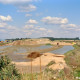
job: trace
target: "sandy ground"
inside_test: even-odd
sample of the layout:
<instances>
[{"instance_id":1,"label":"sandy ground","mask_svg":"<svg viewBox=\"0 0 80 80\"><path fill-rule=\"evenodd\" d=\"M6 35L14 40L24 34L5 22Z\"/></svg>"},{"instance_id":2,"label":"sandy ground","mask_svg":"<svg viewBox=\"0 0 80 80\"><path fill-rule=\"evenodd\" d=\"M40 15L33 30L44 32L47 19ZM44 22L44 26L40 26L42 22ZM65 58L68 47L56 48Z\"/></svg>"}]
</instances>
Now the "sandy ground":
<instances>
[{"instance_id":1,"label":"sandy ground","mask_svg":"<svg viewBox=\"0 0 80 80\"><path fill-rule=\"evenodd\" d=\"M64 57L66 56L62 55L58 55L50 53L44 53L42 56L37 58L32 61L33 68L32 66L33 70L33 72L39 72L40 70L40 59L41 57L41 61L42 71L43 71L48 63L52 61L53 61L56 63L52 65L48 68L54 69L52 70L56 70L65 69L63 68L67 66L64 60ZM16 66L20 71L21 72L26 73L31 72L31 62L12 62L16 64Z\"/></svg>"},{"instance_id":2,"label":"sandy ground","mask_svg":"<svg viewBox=\"0 0 80 80\"><path fill-rule=\"evenodd\" d=\"M34 45L47 44L57 45L58 42L59 44L60 45L73 45L77 43L73 42L75 43L70 43L66 42L68 43L64 42L56 41L51 41L48 39L28 39L26 40L22 40L14 41L14 42L7 44L10 45Z\"/></svg>"}]
</instances>

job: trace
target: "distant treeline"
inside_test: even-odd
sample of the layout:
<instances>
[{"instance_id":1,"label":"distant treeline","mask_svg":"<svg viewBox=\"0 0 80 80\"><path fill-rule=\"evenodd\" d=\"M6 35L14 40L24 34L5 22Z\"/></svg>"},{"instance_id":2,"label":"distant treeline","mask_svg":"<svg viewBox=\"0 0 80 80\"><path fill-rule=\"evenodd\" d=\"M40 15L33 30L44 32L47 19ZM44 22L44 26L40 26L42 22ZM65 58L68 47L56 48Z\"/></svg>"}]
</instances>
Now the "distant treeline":
<instances>
[{"instance_id":1,"label":"distant treeline","mask_svg":"<svg viewBox=\"0 0 80 80\"><path fill-rule=\"evenodd\" d=\"M79 37L73 38L60 38L48 37L41 37L36 39L39 39L43 38L50 39L51 41L58 40L80 40ZM14 39L6 39L6 41L12 41L21 40L30 39L32 38L16 38Z\"/></svg>"},{"instance_id":2,"label":"distant treeline","mask_svg":"<svg viewBox=\"0 0 80 80\"><path fill-rule=\"evenodd\" d=\"M42 38L46 38L52 40L50 41L59 40L79 40L79 37L73 38L60 38L48 37L40 37Z\"/></svg>"},{"instance_id":3,"label":"distant treeline","mask_svg":"<svg viewBox=\"0 0 80 80\"><path fill-rule=\"evenodd\" d=\"M29 38L16 38L14 39L4 39L7 41L13 41L20 40L31 39Z\"/></svg>"}]
</instances>

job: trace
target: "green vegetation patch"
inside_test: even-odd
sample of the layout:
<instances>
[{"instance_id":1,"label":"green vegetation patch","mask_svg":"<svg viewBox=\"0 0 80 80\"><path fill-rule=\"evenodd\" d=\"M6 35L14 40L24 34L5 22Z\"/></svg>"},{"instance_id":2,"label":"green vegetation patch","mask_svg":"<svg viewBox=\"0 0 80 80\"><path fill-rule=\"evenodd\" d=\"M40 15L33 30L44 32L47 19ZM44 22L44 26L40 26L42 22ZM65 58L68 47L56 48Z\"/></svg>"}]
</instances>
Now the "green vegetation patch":
<instances>
[{"instance_id":1,"label":"green vegetation patch","mask_svg":"<svg viewBox=\"0 0 80 80\"><path fill-rule=\"evenodd\" d=\"M21 76L18 71L15 67L15 65L11 63L11 60L6 56L2 56L0 60L0 80L21 80Z\"/></svg>"},{"instance_id":2,"label":"green vegetation patch","mask_svg":"<svg viewBox=\"0 0 80 80\"><path fill-rule=\"evenodd\" d=\"M47 66L48 67L56 63L54 62L56 61L51 61Z\"/></svg>"},{"instance_id":3,"label":"green vegetation patch","mask_svg":"<svg viewBox=\"0 0 80 80\"><path fill-rule=\"evenodd\" d=\"M66 53L65 55L65 57L66 55L65 60L68 66L72 69L72 73L75 80L77 80L75 79L80 77L80 45L79 44L75 44L77 45L74 45L74 50L72 50Z\"/></svg>"}]
</instances>

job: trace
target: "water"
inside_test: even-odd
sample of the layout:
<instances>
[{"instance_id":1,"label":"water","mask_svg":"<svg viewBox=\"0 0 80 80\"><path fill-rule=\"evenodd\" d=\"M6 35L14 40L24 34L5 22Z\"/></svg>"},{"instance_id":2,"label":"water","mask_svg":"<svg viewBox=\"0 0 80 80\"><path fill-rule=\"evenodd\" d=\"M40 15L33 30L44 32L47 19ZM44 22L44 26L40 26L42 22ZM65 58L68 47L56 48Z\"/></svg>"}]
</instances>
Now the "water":
<instances>
[{"instance_id":1,"label":"water","mask_svg":"<svg viewBox=\"0 0 80 80\"><path fill-rule=\"evenodd\" d=\"M53 46L49 45L42 45L38 47L34 47L30 48L30 50L35 51L45 49L51 48Z\"/></svg>"},{"instance_id":2,"label":"water","mask_svg":"<svg viewBox=\"0 0 80 80\"><path fill-rule=\"evenodd\" d=\"M26 53L27 51L27 49L21 47L19 48L15 51L14 50L15 55L17 53Z\"/></svg>"},{"instance_id":3,"label":"water","mask_svg":"<svg viewBox=\"0 0 80 80\"><path fill-rule=\"evenodd\" d=\"M7 46L0 46L0 50L3 49L10 47L12 46L9 45Z\"/></svg>"},{"instance_id":4,"label":"water","mask_svg":"<svg viewBox=\"0 0 80 80\"><path fill-rule=\"evenodd\" d=\"M39 49L47 49L53 47L50 45L43 45L41 46L36 48Z\"/></svg>"},{"instance_id":5,"label":"water","mask_svg":"<svg viewBox=\"0 0 80 80\"><path fill-rule=\"evenodd\" d=\"M4 51L0 51L0 53L6 52Z\"/></svg>"},{"instance_id":6,"label":"water","mask_svg":"<svg viewBox=\"0 0 80 80\"><path fill-rule=\"evenodd\" d=\"M69 51L74 49L74 47L72 46L64 46L61 48L56 50L50 51L51 53L58 54L63 54Z\"/></svg>"},{"instance_id":7,"label":"water","mask_svg":"<svg viewBox=\"0 0 80 80\"><path fill-rule=\"evenodd\" d=\"M12 46L9 45L7 46L0 46L0 53L1 53L5 52L6 51L1 49L5 49Z\"/></svg>"},{"instance_id":8,"label":"water","mask_svg":"<svg viewBox=\"0 0 80 80\"><path fill-rule=\"evenodd\" d=\"M34 50L47 49L53 47L50 45L41 45L43 46L35 47L30 47L16 46L0 46L0 53L1 53L5 51L6 51L6 48L9 47L7 50L8 51L7 54L13 61L20 62L27 62L31 60L27 59L27 54L29 47L32 51L32 48L34 52ZM69 51L74 49L74 47L72 46L63 46L62 48L55 50L49 52L53 53L58 54L63 54ZM3 49L5 50L2 50ZM5 53L6 53L7 52L5 52Z\"/></svg>"}]
</instances>

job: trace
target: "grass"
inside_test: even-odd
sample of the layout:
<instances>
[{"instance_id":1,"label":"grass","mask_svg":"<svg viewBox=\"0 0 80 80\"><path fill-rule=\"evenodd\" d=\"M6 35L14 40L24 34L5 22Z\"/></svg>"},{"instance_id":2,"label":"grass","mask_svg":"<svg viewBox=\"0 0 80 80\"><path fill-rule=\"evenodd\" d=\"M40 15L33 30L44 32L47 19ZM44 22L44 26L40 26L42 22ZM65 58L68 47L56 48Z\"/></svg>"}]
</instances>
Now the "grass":
<instances>
[{"instance_id":1,"label":"grass","mask_svg":"<svg viewBox=\"0 0 80 80\"><path fill-rule=\"evenodd\" d=\"M75 80L77 80L75 79L80 77L80 45L76 44L75 46L74 44L74 50L72 50L66 53L65 55L65 57L66 55L65 60L68 66L72 69L72 73Z\"/></svg>"},{"instance_id":2,"label":"grass","mask_svg":"<svg viewBox=\"0 0 80 80\"><path fill-rule=\"evenodd\" d=\"M45 45L53 45L49 43L48 43Z\"/></svg>"},{"instance_id":3,"label":"grass","mask_svg":"<svg viewBox=\"0 0 80 80\"><path fill-rule=\"evenodd\" d=\"M51 61L47 66L48 67L56 63L54 62L56 61Z\"/></svg>"},{"instance_id":4,"label":"grass","mask_svg":"<svg viewBox=\"0 0 80 80\"><path fill-rule=\"evenodd\" d=\"M38 80L39 76L39 74L37 73L32 73L34 74L28 73L26 73L22 75L22 80L32 80L32 76L34 80Z\"/></svg>"},{"instance_id":5,"label":"grass","mask_svg":"<svg viewBox=\"0 0 80 80\"><path fill-rule=\"evenodd\" d=\"M9 44L7 43L0 43L0 46L2 46L6 44Z\"/></svg>"}]
</instances>

